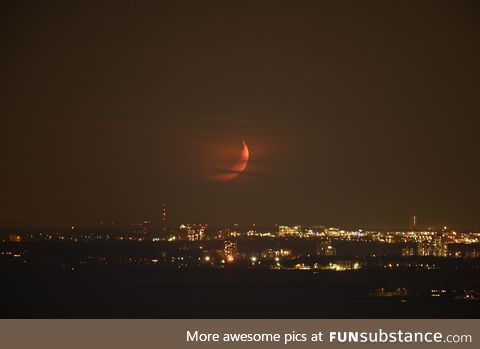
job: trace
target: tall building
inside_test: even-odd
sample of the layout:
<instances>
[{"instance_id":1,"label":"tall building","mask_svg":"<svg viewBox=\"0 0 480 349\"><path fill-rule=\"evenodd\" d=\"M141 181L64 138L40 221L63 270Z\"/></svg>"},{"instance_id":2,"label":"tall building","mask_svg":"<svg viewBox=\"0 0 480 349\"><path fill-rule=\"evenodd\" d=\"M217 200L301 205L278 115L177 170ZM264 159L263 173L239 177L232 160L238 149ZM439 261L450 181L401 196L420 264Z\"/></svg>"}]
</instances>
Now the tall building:
<instances>
[{"instance_id":1,"label":"tall building","mask_svg":"<svg viewBox=\"0 0 480 349\"><path fill-rule=\"evenodd\" d=\"M422 256L448 257L448 245L446 237L442 234L438 234L433 236L432 236L427 239L422 240L417 243L417 255Z\"/></svg>"},{"instance_id":2,"label":"tall building","mask_svg":"<svg viewBox=\"0 0 480 349\"><path fill-rule=\"evenodd\" d=\"M238 255L237 242L232 240L225 240L224 243L224 254L225 260L230 262L234 260Z\"/></svg>"},{"instance_id":3,"label":"tall building","mask_svg":"<svg viewBox=\"0 0 480 349\"><path fill-rule=\"evenodd\" d=\"M183 224L179 226L180 230L181 238L184 239L191 241L196 241L203 240L205 237L205 229L207 228L207 224Z\"/></svg>"},{"instance_id":4,"label":"tall building","mask_svg":"<svg viewBox=\"0 0 480 349\"><path fill-rule=\"evenodd\" d=\"M448 255L448 247L447 238L442 234L434 237L432 242L433 246L433 255L439 257L447 257Z\"/></svg>"}]
</instances>

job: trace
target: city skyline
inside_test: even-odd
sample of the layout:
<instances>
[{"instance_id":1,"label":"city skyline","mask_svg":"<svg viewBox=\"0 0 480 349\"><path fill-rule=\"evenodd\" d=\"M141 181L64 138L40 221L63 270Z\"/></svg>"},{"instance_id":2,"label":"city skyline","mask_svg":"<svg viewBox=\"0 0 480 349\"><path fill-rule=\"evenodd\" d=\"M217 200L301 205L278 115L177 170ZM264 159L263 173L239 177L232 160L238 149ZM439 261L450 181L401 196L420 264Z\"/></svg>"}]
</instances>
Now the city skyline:
<instances>
[{"instance_id":1,"label":"city skyline","mask_svg":"<svg viewBox=\"0 0 480 349\"><path fill-rule=\"evenodd\" d=\"M376 225L344 224L337 222L326 222L319 220L310 220L306 222L279 220L274 223L264 224L258 224L255 222L248 222L238 223L238 221L219 224L210 222L203 220L175 219L173 222L170 218L170 212L167 208L167 204L163 203L160 211L157 216L142 216L132 221L112 218L108 219L93 219L86 221L63 220L51 225L9 225L0 226L0 229L15 229L50 228L54 229L77 228L127 228L146 224L153 228L163 230L177 228L181 225L189 223L194 224L203 224L217 228L238 226L244 229L250 227L268 228L277 227L282 225L299 226L316 226L349 228L359 228L375 230L401 230L405 231L426 230L439 230L452 229L462 231L476 231L480 230L480 225L466 226L459 225L457 226L448 225L443 222L425 222L419 217L418 213L413 214L406 219L403 224L386 226Z\"/></svg>"}]
</instances>

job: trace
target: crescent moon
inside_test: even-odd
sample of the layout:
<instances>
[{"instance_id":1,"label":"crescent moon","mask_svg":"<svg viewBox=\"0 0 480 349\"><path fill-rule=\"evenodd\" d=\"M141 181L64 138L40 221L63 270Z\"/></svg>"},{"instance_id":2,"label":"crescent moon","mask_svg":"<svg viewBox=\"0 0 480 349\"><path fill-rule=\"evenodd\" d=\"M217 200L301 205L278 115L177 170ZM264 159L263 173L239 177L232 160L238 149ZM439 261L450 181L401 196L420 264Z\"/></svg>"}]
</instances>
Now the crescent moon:
<instances>
[{"instance_id":1,"label":"crescent moon","mask_svg":"<svg viewBox=\"0 0 480 349\"><path fill-rule=\"evenodd\" d=\"M216 176L215 180L222 181L227 181L231 180L235 178L245 171L248 165L250 154L249 149L245 141L242 138L242 147L241 154L239 158L235 164L230 168L221 172L225 172Z\"/></svg>"}]
</instances>

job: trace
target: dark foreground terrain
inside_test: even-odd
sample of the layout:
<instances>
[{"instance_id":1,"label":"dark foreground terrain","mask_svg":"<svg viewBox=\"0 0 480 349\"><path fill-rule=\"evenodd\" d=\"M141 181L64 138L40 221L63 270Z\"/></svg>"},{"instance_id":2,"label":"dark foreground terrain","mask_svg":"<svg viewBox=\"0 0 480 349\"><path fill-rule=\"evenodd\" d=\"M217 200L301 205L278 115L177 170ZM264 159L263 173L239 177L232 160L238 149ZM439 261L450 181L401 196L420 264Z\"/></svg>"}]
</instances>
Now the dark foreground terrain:
<instances>
[{"instance_id":1,"label":"dark foreground terrain","mask_svg":"<svg viewBox=\"0 0 480 349\"><path fill-rule=\"evenodd\" d=\"M183 270L157 265L93 265L74 268L45 263L35 264L0 264L1 286L0 317L6 318L285 318L480 318L480 301L457 299L452 295L464 288L478 289L478 276L475 271L442 271L436 270L414 271L392 271L370 270L335 272L331 271L222 269L203 269ZM372 295L372 291L383 287L387 289L408 288L409 295L382 297ZM431 297L431 289L446 289L445 296Z\"/></svg>"}]
</instances>

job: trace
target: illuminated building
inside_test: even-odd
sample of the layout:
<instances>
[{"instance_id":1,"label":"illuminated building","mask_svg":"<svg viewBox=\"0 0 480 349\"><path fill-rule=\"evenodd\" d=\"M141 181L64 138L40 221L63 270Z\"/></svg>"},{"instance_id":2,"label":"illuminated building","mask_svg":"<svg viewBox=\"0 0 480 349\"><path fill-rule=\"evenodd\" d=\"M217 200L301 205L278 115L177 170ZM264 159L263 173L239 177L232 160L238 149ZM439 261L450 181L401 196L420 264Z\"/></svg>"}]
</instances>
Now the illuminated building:
<instances>
[{"instance_id":1,"label":"illuminated building","mask_svg":"<svg viewBox=\"0 0 480 349\"><path fill-rule=\"evenodd\" d=\"M237 245L236 241L229 240L225 240L224 243L224 250L225 260L232 262L236 257L237 259L238 253Z\"/></svg>"},{"instance_id":2,"label":"illuminated building","mask_svg":"<svg viewBox=\"0 0 480 349\"><path fill-rule=\"evenodd\" d=\"M372 295L376 297L406 297L410 295L410 293L408 289L404 288L399 288L391 290L387 290L384 288L380 288L376 290L370 295Z\"/></svg>"},{"instance_id":3,"label":"illuminated building","mask_svg":"<svg viewBox=\"0 0 480 349\"><path fill-rule=\"evenodd\" d=\"M337 263L333 263L331 262L327 265L323 266L319 265L316 262L314 265L314 269L334 270L335 271L357 270L361 269L362 268L361 264L357 261L349 260L344 260L342 261L338 261Z\"/></svg>"},{"instance_id":4,"label":"illuminated building","mask_svg":"<svg viewBox=\"0 0 480 349\"><path fill-rule=\"evenodd\" d=\"M438 235L433 238L432 242L433 246L433 255L439 257L447 257L448 255L448 245L446 237L442 235Z\"/></svg>"},{"instance_id":5,"label":"illuminated building","mask_svg":"<svg viewBox=\"0 0 480 349\"><path fill-rule=\"evenodd\" d=\"M9 235L9 241L12 242L21 242L22 240L22 236L18 234L13 234Z\"/></svg>"},{"instance_id":6,"label":"illuminated building","mask_svg":"<svg viewBox=\"0 0 480 349\"><path fill-rule=\"evenodd\" d=\"M324 235L325 227L323 226L312 226L308 228L308 235L313 236L322 236Z\"/></svg>"},{"instance_id":7,"label":"illuminated building","mask_svg":"<svg viewBox=\"0 0 480 349\"><path fill-rule=\"evenodd\" d=\"M282 237L286 237L290 236L294 237L298 237L302 235L301 228L301 226L279 226L278 229L278 236Z\"/></svg>"},{"instance_id":8,"label":"illuminated building","mask_svg":"<svg viewBox=\"0 0 480 349\"><path fill-rule=\"evenodd\" d=\"M417 255L422 256L426 256L447 257L448 255L448 245L446 237L442 235L434 235L422 240L417 243Z\"/></svg>"},{"instance_id":9,"label":"illuminated building","mask_svg":"<svg viewBox=\"0 0 480 349\"><path fill-rule=\"evenodd\" d=\"M227 228L222 228L217 231L215 235L215 239L220 240L225 240L231 237L239 237L240 235L235 229Z\"/></svg>"},{"instance_id":10,"label":"illuminated building","mask_svg":"<svg viewBox=\"0 0 480 349\"><path fill-rule=\"evenodd\" d=\"M208 226L205 224L184 224L180 225L180 233L182 237L183 238L190 241L196 241L203 240L205 237L205 230Z\"/></svg>"},{"instance_id":11,"label":"illuminated building","mask_svg":"<svg viewBox=\"0 0 480 349\"><path fill-rule=\"evenodd\" d=\"M275 238L276 236L276 235L270 232L261 232L254 230L248 230L246 234L247 237L264 237Z\"/></svg>"},{"instance_id":12,"label":"illuminated building","mask_svg":"<svg viewBox=\"0 0 480 349\"><path fill-rule=\"evenodd\" d=\"M406 246L401 249L401 255L404 256L414 256L415 254L415 248L413 247Z\"/></svg>"},{"instance_id":13,"label":"illuminated building","mask_svg":"<svg viewBox=\"0 0 480 349\"><path fill-rule=\"evenodd\" d=\"M454 297L458 300L463 300L476 301L480 300L480 292L476 291L478 290L473 290L469 289L471 290L465 290Z\"/></svg>"},{"instance_id":14,"label":"illuminated building","mask_svg":"<svg viewBox=\"0 0 480 349\"><path fill-rule=\"evenodd\" d=\"M328 235L339 235L340 230L339 228L329 227L331 228L326 228L324 229L324 233Z\"/></svg>"},{"instance_id":15,"label":"illuminated building","mask_svg":"<svg viewBox=\"0 0 480 349\"><path fill-rule=\"evenodd\" d=\"M335 256L336 254L336 250L332 245L332 243L331 238L318 238L316 242L316 251L318 256Z\"/></svg>"},{"instance_id":16,"label":"illuminated building","mask_svg":"<svg viewBox=\"0 0 480 349\"><path fill-rule=\"evenodd\" d=\"M292 250L290 249L281 249L277 250L271 249L267 249L261 253L261 256L264 258L270 258L287 257L291 257L292 255Z\"/></svg>"},{"instance_id":17,"label":"illuminated building","mask_svg":"<svg viewBox=\"0 0 480 349\"><path fill-rule=\"evenodd\" d=\"M223 240L227 239L230 235L230 229L228 228L225 228L218 230L215 235L215 239L222 240Z\"/></svg>"},{"instance_id":18,"label":"illuminated building","mask_svg":"<svg viewBox=\"0 0 480 349\"><path fill-rule=\"evenodd\" d=\"M417 242L417 255L420 256L429 256L433 254L431 248L431 246L429 242L425 240L424 240Z\"/></svg>"}]
</instances>

